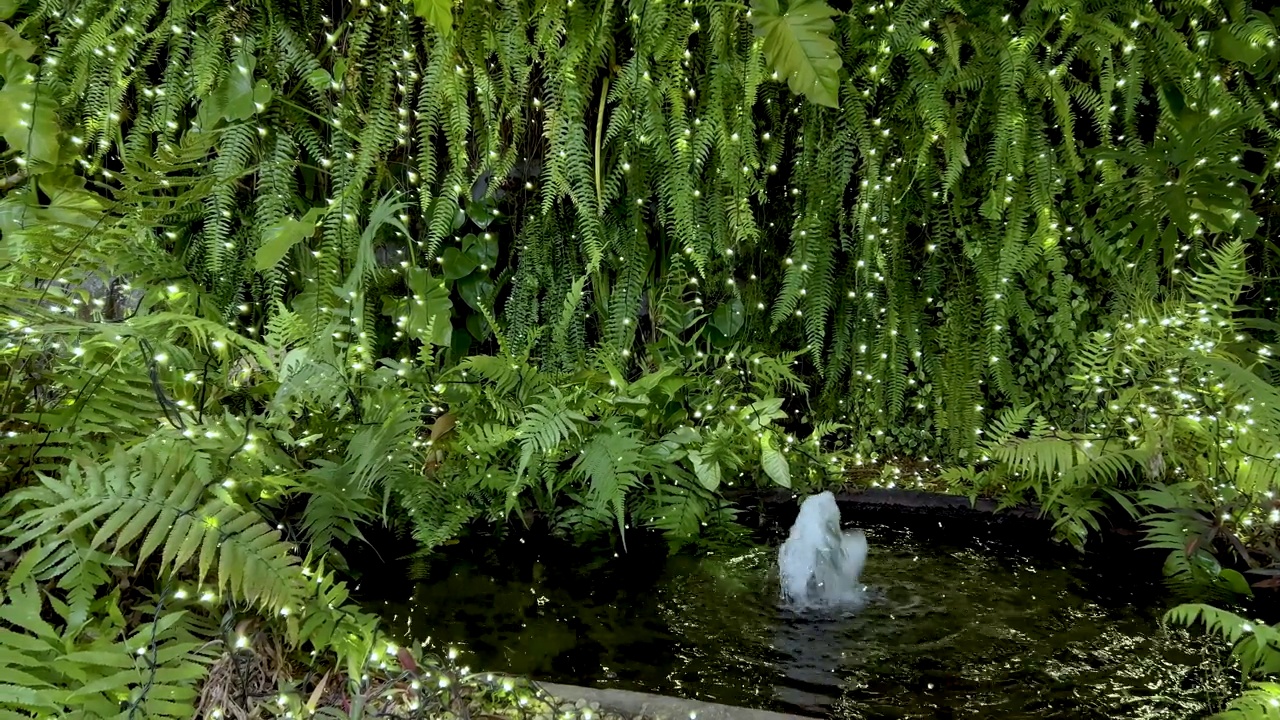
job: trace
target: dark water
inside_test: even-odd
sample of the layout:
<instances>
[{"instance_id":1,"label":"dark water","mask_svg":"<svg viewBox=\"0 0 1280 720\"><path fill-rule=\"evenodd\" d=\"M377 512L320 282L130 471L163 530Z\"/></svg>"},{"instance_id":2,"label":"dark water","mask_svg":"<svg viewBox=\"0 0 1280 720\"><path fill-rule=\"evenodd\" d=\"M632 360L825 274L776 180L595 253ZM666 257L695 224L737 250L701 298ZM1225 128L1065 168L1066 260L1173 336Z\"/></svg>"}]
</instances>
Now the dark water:
<instances>
[{"instance_id":1,"label":"dark water","mask_svg":"<svg viewBox=\"0 0 1280 720\"><path fill-rule=\"evenodd\" d=\"M736 705L846 718L1195 718L1215 707L1229 683L1219 650L1159 626L1159 614L1171 604L1158 584L1124 560L1086 564L1075 556L1031 543L981 537L935 522L911 529L864 522L871 549L862 580L868 586L865 606L853 612L798 616L779 606L774 564L778 533L761 535L762 546L704 557L668 556L662 546L636 548L618 559L542 542L452 549L433 562L428 581L383 583L364 589L382 599L385 618L407 637L460 647L475 667L552 681L655 692Z\"/></svg>"}]
</instances>

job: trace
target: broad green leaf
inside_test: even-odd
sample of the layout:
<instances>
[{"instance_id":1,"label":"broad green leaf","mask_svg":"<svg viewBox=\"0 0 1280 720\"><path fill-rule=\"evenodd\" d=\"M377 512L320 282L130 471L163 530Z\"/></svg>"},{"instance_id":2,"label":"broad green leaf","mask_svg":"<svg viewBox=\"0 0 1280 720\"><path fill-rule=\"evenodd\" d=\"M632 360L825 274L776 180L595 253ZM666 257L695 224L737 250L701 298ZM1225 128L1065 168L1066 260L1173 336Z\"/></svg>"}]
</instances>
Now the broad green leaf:
<instances>
[{"instance_id":1,"label":"broad green leaf","mask_svg":"<svg viewBox=\"0 0 1280 720\"><path fill-rule=\"evenodd\" d=\"M252 96L255 108L255 113L265 109L265 107L271 100L273 96L273 92L270 86L265 80L260 79L255 83Z\"/></svg>"},{"instance_id":2,"label":"broad green leaf","mask_svg":"<svg viewBox=\"0 0 1280 720\"><path fill-rule=\"evenodd\" d=\"M474 224L483 229L487 228L493 221L498 216L498 212L492 201L486 200L480 200L467 203L466 213L468 217Z\"/></svg>"},{"instance_id":3,"label":"broad green leaf","mask_svg":"<svg viewBox=\"0 0 1280 720\"><path fill-rule=\"evenodd\" d=\"M483 340L488 337L490 328L484 316L478 313L472 313L468 315L465 323L467 331L472 337L478 340Z\"/></svg>"},{"instance_id":4,"label":"broad green leaf","mask_svg":"<svg viewBox=\"0 0 1280 720\"><path fill-rule=\"evenodd\" d=\"M285 218L263 230L262 242L255 256L255 268L260 272L271 268L281 261L292 247L304 239L314 234L317 222L323 212L322 208L313 208L300 220Z\"/></svg>"},{"instance_id":5,"label":"broad green leaf","mask_svg":"<svg viewBox=\"0 0 1280 720\"><path fill-rule=\"evenodd\" d=\"M783 487L791 488L790 466L785 457L778 449L773 446L773 433L765 432L760 439L761 453L761 465L768 476L777 484Z\"/></svg>"},{"instance_id":6,"label":"broad green leaf","mask_svg":"<svg viewBox=\"0 0 1280 720\"><path fill-rule=\"evenodd\" d=\"M459 293L467 304L479 313L483 308L492 306L493 296L496 288L494 284L487 276L475 273L459 281L457 286Z\"/></svg>"},{"instance_id":7,"label":"broad green leaf","mask_svg":"<svg viewBox=\"0 0 1280 720\"><path fill-rule=\"evenodd\" d=\"M229 69L227 76L209 100L223 119L230 121L240 121L247 120L263 109L272 97L272 90L265 80L254 81L253 74L256 64L256 58L248 52L241 51Z\"/></svg>"},{"instance_id":8,"label":"broad green leaf","mask_svg":"<svg viewBox=\"0 0 1280 720\"><path fill-rule=\"evenodd\" d=\"M452 16L452 0L414 0L414 8L415 14L424 20L428 25L432 27L442 36L447 37L451 35L453 27Z\"/></svg>"},{"instance_id":9,"label":"broad green leaf","mask_svg":"<svg viewBox=\"0 0 1280 720\"><path fill-rule=\"evenodd\" d=\"M25 38L8 24L0 23L0 54L11 52L15 53L18 59L26 60L35 52L36 46ZM18 0L0 0L0 20L7 19L12 15L18 5ZM17 78L5 78L12 81Z\"/></svg>"},{"instance_id":10,"label":"broad green leaf","mask_svg":"<svg viewBox=\"0 0 1280 720\"><path fill-rule=\"evenodd\" d=\"M1253 593L1249 583L1245 577L1239 572L1233 569L1225 568L1220 571L1219 576L1226 584L1231 591L1240 595L1251 596Z\"/></svg>"},{"instance_id":11,"label":"broad green leaf","mask_svg":"<svg viewBox=\"0 0 1280 720\"><path fill-rule=\"evenodd\" d=\"M1186 108L1186 101L1185 96L1181 89L1174 83L1168 82L1162 84L1160 90L1163 97L1172 115L1176 117L1180 117Z\"/></svg>"},{"instance_id":12,"label":"broad green leaf","mask_svg":"<svg viewBox=\"0 0 1280 720\"><path fill-rule=\"evenodd\" d=\"M713 459L705 459L700 451L690 451L689 457L693 465L695 473L700 483L709 491L716 491L721 482L721 470L719 464Z\"/></svg>"},{"instance_id":13,"label":"broad green leaf","mask_svg":"<svg viewBox=\"0 0 1280 720\"><path fill-rule=\"evenodd\" d=\"M1258 61L1265 53L1265 49L1235 36L1226 26L1213 33L1213 46L1220 57L1229 61L1241 63L1247 65L1251 65Z\"/></svg>"},{"instance_id":14,"label":"broad green leaf","mask_svg":"<svg viewBox=\"0 0 1280 720\"><path fill-rule=\"evenodd\" d=\"M712 315L711 323L725 338L732 338L741 330L745 321L743 302L737 297L719 305Z\"/></svg>"},{"instance_id":15,"label":"broad green leaf","mask_svg":"<svg viewBox=\"0 0 1280 720\"><path fill-rule=\"evenodd\" d=\"M406 279L411 295L406 304L407 312L403 313L406 324L406 332L422 342L442 346L450 346L452 330L451 319L453 306L448 290L440 280L433 278L427 270L413 267L406 272Z\"/></svg>"},{"instance_id":16,"label":"broad green leaf","mask_svg":"<svg viewBox=\"0 0 1280 720\"><path fill-rule=\"evenodd\" d=\"M752 0L752 22L757 36L764 39L763 50L770 67L786 78L792 91L805 96L813 102L830 107L838 107L839 71L841 64L837 46L831 36L834 30L833 16L839 14L822 0L793 0L784 13L781 9L778 0Z\"/></svg>"},{"instance_id":17,"label":"broad green leaf","mask_svg":"<svg viewBox=\"0 0 1280 720\"><path fill-rule=\"evenodd\" d=\"M335 78L329 72L321 68L317 68L311 72L306 76L307 83L316 91L329 90Z\"/></svg>"},{"instance_id":18,"label":"broad green leaf","mask_svg":"<svg viewBox=\"0 0 1280 720\"><path fill-rule=\"evenodd\" d=\"M786 412L781 410L782 400L778 398L766 398L752 403L741 411L751 430L756 431L762 430L775 420L786 418Z\"/></svg>"},{"instance_id":19,"label":"broad green leaf","mask_svg":"<svg viewBox=\"0 0 1280 720\"><path fill-rule=\"evenodd\" d=\"M0 0L0 20L6 20L13 16L23 4L25 0Z\"/></svg>"},{"instance_id":20,"label":"broad green leaf","mask_svg":"<svg viewBox=\"0 0 1280 720\"><path fill-rule=\"evenodd\" d=\"M442 271L446 280L454 281L465 277L475 270L479 263L475 258L454 247L450 247L445 249L442 255Z\"/></svg>"},{"instance_id":21,"label":"broad green leaf","mask_svg":"<svg viewBox=\"0 0 1280 720\"><path fill-rule=\"evenodd\" d=\"M57 106L49 89L11 77L5 77L4 87L0 89L0 133L8 145L20 152L27 163L27 173L32 174L50 169L58 163L60 144L60 128L57 118ZM30 67L31 72L35 72L35 66L21 61L20 65Z\"/></svg>"},{"instance_id":22,"label":"broad green leaf","mask_svg":"<svg viewBox=\"0 0 1280 720\"><path fill-rule=\"evenodd\" d=\"M98 221L105 203L101 195L86 189L86 180L66 167L61 167L54 171L40 175L38 182L39 189L48 199L41 209L44 213L43 221L83 228L93 227Z\"/></svg>"},{"instance_id":23,"label":"broad green leaf","mask_svg":"<svg viewBox=\"0 0 1280 720\"><path fill-rule=\"evenodd\" d=\"M491 233L474 234L474 233L463 237L463 252L476 261L479 265L491 268L496 264L499 248L497 238Z\"/></svg>"}]
</instances>

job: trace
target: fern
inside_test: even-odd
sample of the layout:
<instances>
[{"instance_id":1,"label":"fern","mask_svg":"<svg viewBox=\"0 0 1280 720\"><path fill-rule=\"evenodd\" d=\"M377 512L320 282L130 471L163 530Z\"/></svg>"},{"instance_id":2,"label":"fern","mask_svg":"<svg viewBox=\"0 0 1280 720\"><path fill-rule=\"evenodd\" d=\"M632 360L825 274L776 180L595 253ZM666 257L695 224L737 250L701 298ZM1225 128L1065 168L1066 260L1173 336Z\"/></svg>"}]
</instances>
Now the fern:
<instances>
[{"instance_id":1,"label":"fern","mask_svg":"<svg viewBox=\"0 0 1280 720\"><path fill-rule=\"evenodd\" d=\"M192 469L193 456L179 452L168 458L144 451L135 459L118 448L105 466L86 463L72 464L60 479L42 475L40 486L18 491L9 503L36 506L17 517L5 533L13 538L10 547L20 547L39 537L57 537L66 543L80 527L95 531L85 549L95 551L109 543L115 555L135 550L140 564L159 551L159 567L170 573L193 569L197 583L208 577L216 589L225 589L246 601L271 608L300 607L303 595L298 582L298 564L274 528L213 494Z\"/></svg>"},{"instance_id":2,"label":"fern","mask_svg":"<svg viewBox=\"0 0 1280 720\"><path fill-rule=\"evenodd\" d=\"M1164 618L1165 622L1191 627L1202 623L1210 634L1218 635L1232 645L1232 654L1240 664L1244 678L1263 677L1280 673L1280 631L1268 625L1250 622L1236 614L1204 604L1183 604L1167 612Z\"/></svg>"}]
</instances>

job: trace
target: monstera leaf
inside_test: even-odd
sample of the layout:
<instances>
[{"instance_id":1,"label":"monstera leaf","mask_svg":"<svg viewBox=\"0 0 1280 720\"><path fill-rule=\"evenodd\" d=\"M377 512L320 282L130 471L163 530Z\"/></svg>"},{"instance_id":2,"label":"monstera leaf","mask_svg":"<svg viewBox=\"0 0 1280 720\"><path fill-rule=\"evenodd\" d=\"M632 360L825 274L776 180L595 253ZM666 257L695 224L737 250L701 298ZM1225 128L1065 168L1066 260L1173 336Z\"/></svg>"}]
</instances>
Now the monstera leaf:
<instances>
[{"instance_id":1,"label":"monstera leaf","mask_svg":"<svg viewBox=\"0 0 1280 720\"><path fill-rule=\"evenodd\" d=\"M830 38L835 26L832 17L838 13L822 0L792 0L784 12L778 0L752 0L752 21L756 35L764 39L764 52L770 66L778 73L785 76L792 91L824 106L837 107L839 82L838 73L841 64L836 43Z\"/></svg>"},{"instance_id":2,"label":"monstera leaf","mask_svg":"<svg viewBox=\"0 0 1280 720\"><path fill-rule=\"evenodd\" d=\"M453 306L448 290L440 280L433 278L427 270L419 268L412 268L406 271L406 282L411 294L405 305L406 328L409 334L423 342L441 346L449 346L452 341L452 331L451 318Z\"/></svg>"}]
</instances>

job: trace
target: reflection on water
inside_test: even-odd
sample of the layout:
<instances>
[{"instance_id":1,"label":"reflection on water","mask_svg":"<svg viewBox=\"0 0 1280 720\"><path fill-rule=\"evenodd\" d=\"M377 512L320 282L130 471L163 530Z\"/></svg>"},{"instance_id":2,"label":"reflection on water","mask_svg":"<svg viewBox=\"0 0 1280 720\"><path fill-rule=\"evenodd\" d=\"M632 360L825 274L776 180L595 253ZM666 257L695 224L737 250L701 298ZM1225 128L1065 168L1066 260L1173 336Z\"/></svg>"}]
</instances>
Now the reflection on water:
<instances>
[{"instance_id":1,"label":"reflection on water","mask_svg":"<svg viewBox=\"0 0 1280 720\"><path fill-rule=\"evenodd\" d=\"M434 564L430 581L404 589L381 588L387 620L410 637L460 644L476 657L472 665L546 680L657 692L740 705L857 718L1186 718L1202 716L1226 686L1217 655L1184 635L1164 632L1156 619L1166 603L1156 585L1134 583L1125 573L1030 555L984 541L942 544L938 537L875 526L866 528L871 549L862 579L868 588L862 608L798 615L778 603L774 544L723 557L666 557L660 547L604 561L560 547L455 550Z\"/></svg>"}]
</instances>

